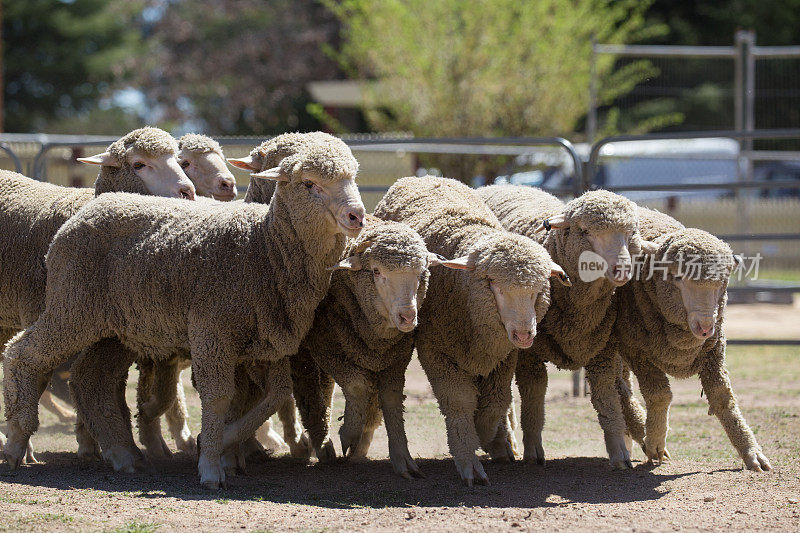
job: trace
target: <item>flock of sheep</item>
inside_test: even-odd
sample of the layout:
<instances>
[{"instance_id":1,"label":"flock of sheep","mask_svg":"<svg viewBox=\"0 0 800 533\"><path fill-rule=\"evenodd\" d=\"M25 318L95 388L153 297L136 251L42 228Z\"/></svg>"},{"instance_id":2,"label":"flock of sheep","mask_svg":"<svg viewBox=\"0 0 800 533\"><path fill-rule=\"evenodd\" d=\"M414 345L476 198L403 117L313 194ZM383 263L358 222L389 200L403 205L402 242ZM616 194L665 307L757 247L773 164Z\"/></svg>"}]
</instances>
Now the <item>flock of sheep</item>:
<instances>
[{"instance_id":1,"label":"flock of sheep","mask_svg":"<svg viewBox=\"0 0 800 533\"><path fill-rule=\"evenodd\" d=\"M376 428L384 419L393 469L402 477L423 476L409 451L403 416L405 372L415 349L446 421L448 445L461 479L469 485L489 482L476 451L481 448L496 461L513 461L516 454L511 386L515 374L520 393L525 461L544 463L542 435L548 362L566 370L585 368L612 467L629 468L633 439L653 462L669 458L666 443L671 395L668 378L698 375L710 406L749 470L771 469L737 405L725 366L724 311L727 283L737 260L728 245L713 236L604 190L588 192L566 204L539 189L495 185L474 190L454 180L427 176L398 179L371 215L365 213L355 180L359 165L344 141L323 133L279 135L229 163L253 173L244 202L232 202L237 190L219 145L207 137L189 134L177 141L161 129L141 128L112 143L106 152L80 161L101 166L94 190L59 187L0 171L0 345L4 345L4 390L8 436L0 438L4 457L12 469L35 460L29 438L38 429L38 402L69 416L51 396L68 377L80 456L104 458L116 470L133 471L147 460L135 443L124 393L129 366L140 366L137 402L139 438L149 457L170 456L158 419L163 415L179 450L197 454L201 485L215 490L246 465L247 458L285 440L293 455L331 461L337 456L329 431L334 383L339 385L347 401L339 436L343 456L365 460ZM188 367L202 404L202 429L196 443L188 430L181 371ZM579 275L579 257L590 250L609 265L604 276L586 283ZM666 263L664 276L634 276L634 255L643 254L645 264ZM683 256L700 257L699 275L692 278L680 270ZM631 393L631 371L636 374L647 412ZM283 420L283 440L269 425L274 412Z\"/></svg>"}]
</instances>

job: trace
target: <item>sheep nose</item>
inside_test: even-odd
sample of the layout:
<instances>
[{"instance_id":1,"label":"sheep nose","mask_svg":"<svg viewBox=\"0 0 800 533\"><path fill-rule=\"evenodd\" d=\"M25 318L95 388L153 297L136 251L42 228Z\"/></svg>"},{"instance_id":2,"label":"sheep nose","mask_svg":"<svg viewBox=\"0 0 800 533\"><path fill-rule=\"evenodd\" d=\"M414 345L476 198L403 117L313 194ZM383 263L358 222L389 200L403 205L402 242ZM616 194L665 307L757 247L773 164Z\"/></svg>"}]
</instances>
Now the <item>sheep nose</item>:
<instances>
[{"instance_id":1,"label":"sheep nose","mask_svg":"<svg viewBox=\"0 0 800 533\"><path fill-rule=\"evenodd\" d=\"M708 338L713 334L714 330L714 325L713 321L709 320L702 319L698 319L693 321L692 326L692 330L696 337Z\"/></svg>"},{"instance_id":2,"label":"sheep nose","mask_svg":"<svg viewBox=\"0 0 800 533\"><path fill-rule=\"evenodd\" d=\"M178 193L179 197L183 199L191 200L195 200L195 192L193 187L186 185L179 187Z\"/></svg>"},{"instance_id":3,"label":"sheep nose","mask_svg":"<svg viewBox=\"0 0 800 533\"><path fill-rule=\"evenodd\" d=\"M408 310L399 313L400 324L413 324L416 319L416 312L413 310Z\"/></svg>"},{"instance_id":4,"label":"sheep nose","mask_svg":"<svg viewBox=\"0 0 800 533\"><path fill-rule=\"evenodd\" d=\"M225 178L220 180L219 187L224 191L233 191L235 187L235 182L233 179L229 178Z\"/></svg>"},{"instance_id":5,"label":"sheep nose","mask_svg":"<svg viewBox=\"0 0 800 533\"><path fill-rule=\"evenodd\" d=\"M348 227L353 229L364 228L364 220L365 214L363 208L361 209L356 209L352 210L347 213L348 223Z\"/></svg>"},{"instance_id":6,"label":"sheep nose","mask_svg":"<svg viewBox=\"0 0 800 533\"><path fill-rule=\"evenodd\" d=\"M527 348L532 344L534 336L533 331L529 330L525 331L514 330L512 335L514 344L520 347Z\"/></svg>"},{"instance_id":7,"label":"sheep nose","mask_svg":"<svg viewBox=\"0 0 800 533\"><path fill-rule=\"evenodd\" d=\"M626 282L631 280L632 274L632 269L630 264L616 264L613 269L613 275L615 280L622 283Z\"/></svg>"}]
</instances>

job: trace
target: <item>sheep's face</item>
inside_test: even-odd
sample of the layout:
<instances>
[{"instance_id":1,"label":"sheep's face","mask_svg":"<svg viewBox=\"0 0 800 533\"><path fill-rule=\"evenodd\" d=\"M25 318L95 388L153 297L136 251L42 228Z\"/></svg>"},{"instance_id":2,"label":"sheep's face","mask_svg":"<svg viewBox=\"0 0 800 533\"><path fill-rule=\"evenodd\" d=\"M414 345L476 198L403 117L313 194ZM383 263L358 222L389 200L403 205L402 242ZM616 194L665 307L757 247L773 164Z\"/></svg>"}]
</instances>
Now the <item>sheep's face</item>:
<instances>
[{"instance_id":1,"label":"sheep's face","mask_svg":"<svg viewBox=\"0 0 800 533\"><path fill-rule=\"evenodd\" d=\"M725 282L718 280L694 280L682 276L669 274L670 282L678 291L686 314L687 323L692 334L699 339L706 339L713 336L718 315L720 298L725 290Z\"/></svg>"},{"instance_id":2,"label":"sheep's face","mask_svg":"<svg viewBox=\"0 0 800 533\"><path fill-rule=\"evenodd\" d=\"M349 237L354 238L358 236L364 227L364 220L366 213L354 177L350 176L344 176L335 180L325 179L313 172L306 171L301 174L300 179L293 181L290 185L305 191L312 202L324 210L329 226L333 231L342 233Z\"/></svg>"},{"instance_id":3,"label":"sheep's face","mask_svg":"<svg viewBox=\"0 0 800 533\"><path fill-rule=\"evenodd\" d=\"M588 249L601 256L607 262L608 267L605 273L606 279L613 285L617 287L624 285L632 278L632 262L629 248L634 232L634 228L624 227L611 230L596 231L588 230L580 230L589 245Z\"/></svg>"},{"instance_id":4,"label":"sheep's face","mask_svg":"<svg viewBox=\"0 0 800 533\"><path fill-rule=\"evenodd\" d=\"M425 283L429 274L427 268L408 268L394 269L375 261L370 261L370 275L374 284L376 296L375 306L380 315L400 331L406 333L411 331L418 325L417 312L420 303L418 299L421 281Z\"/></svg>"},{"instance_id":5,"label":"sheep's face","mask_svg":"<svg viewBox=\"0 0 800 533\"><path fill-rule=\"evenodd\" d=\"M191 181L186 175L180 165L174 152L153 154L134 148L126 150L121 160L110 152L106 152L86 158L77 158L80 162L118 168L122 167L133 173L144 185L148 194L156 196L173 197L194 200L195 194L195 188Z\"/></svg>"},{"instance_id":6,"label":"sheep's face","mask_svg":"<svg viewBox=\"0 0 800 533\"><path fill-rule=\"evenodd\" d=\"M561 267L552 262L549 255L540 245L523 236L501 233L478 240L470 255L441 263L446 266L461 265L464 269L472 271L477 283L472 292L472 304L477 308L486 308L479 303L491 298L510 342L518 348L528 348L532 345L536 332L537 323L542 319L549 306L550 277L555 276L565 285L571 283Z\"/></svg>"},{"instance_id":7,"label":"sheep's face","mask_svg":"<svg viewBox=\"0 0 800 533\"><path fill-rule=\"evenodd\" d=\"M228 168L224 158L221 154L215 151L206 151L202 152L183 148L179 151L177 158L181 167L194 185L199 196L211 197L220 201L229 201L234 199L237 194L236 183L234 177Z\"/></svg>"}]
</instances>

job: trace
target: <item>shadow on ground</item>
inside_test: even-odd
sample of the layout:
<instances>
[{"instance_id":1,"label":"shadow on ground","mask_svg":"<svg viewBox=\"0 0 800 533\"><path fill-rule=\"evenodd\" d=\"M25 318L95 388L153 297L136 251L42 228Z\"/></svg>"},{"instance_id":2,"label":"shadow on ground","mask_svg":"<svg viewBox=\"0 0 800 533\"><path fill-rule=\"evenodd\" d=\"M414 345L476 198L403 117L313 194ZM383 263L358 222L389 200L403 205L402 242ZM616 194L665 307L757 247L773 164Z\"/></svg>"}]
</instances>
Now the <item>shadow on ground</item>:
<instances>
[{"instance_id":1,"label":"shadow on ground","mask_svg":"<svg viewBox=\"0 0 800 533\"><path fill-rule=\"evenodd\" d=\"M242 500L300 504L332 508L374 508L415 506L432 507L475 506L536 508L555 507L568 503L618 503L656 500L668 493L662 484L696 472L673 475L660 474L643 464L630 471L611 471L607 459L574 457L550 460L544 467L520 463L496 464L486 461L485 467L492 485L468 488L460 484L451 458L417 460L427 479L405 480L395 475L387 459L355 464L340 461L331 465L309 464L285 457L271 459L264 463L248 465L248 474L235 477L223 491L209 492L200 488L195 472L194 460L184 454L173 459L154 462L151 471L129 475L118 473L99 463L79 461L73 453L43 453L37 455L42 464L26 466L11 474L6 465L0 466L0 482L55 488L124 492L129 496L145 498L175 498L185 500Z\"/></svg>"}]
</instances>

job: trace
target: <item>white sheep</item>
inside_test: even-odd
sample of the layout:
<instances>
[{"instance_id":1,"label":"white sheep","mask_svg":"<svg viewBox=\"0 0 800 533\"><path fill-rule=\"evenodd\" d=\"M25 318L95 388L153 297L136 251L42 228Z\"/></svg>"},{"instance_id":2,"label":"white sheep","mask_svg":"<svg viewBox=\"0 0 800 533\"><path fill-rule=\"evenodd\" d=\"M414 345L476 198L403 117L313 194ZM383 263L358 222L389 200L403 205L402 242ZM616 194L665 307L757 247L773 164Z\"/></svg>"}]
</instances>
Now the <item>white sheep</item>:
<instances>
[{"instance_id":1,"label":"white sheep","mask_svg":"<svg viewBox=\"0 0 800 533\"><path fill-rule=\"evenodd\" d=\"M18 467L28 439L38 426L36 404L51 369L66 358L112 334L131 350L157 360L188 352L192 358L192 375L202 403L202 428L198 468L202 485L215 489L226 482L220 459L223 450L252 434L272 414L291 392L288 357L295 352L311 325L317 305L327 293L331 274L325 269L336 262L344 248L346 235L357 236L363 227L364 209L354 181L358 164L343 141L330 136L328 143L316 142L283 159L280 165L255 176L280 181L270 205L238 204L213 207L124 194L104 195L86 206L60 229L47 254L47 305L37 321L9 343L5 353L6 399L9 433L4 453L12 469ZM237 363L249 360L272 362L266 369L264 399L246 415L226 427L224 417L235 393L234 376ZM102 425L102 411L88 413L92 423ZM103 379L105 374L96 371L95 379Z\"/></svg>"},{"instance_id":2,"label":"white sheep","mask_svg":"<svg viewBox=\"0 0 800 533\"><path fill-rule=\"evenodd\" d=\"M376 208L375 215L383 219L406 223L418 232L431 252L457 258L442 264L466 270L460 273L446 268L432 272L426 298L420 310L419 324L414 337L419 359L431 384L446 422L448 445L462 480L469 485L489 482L475 451L480 445L495 461L513 461L513 452L505 434L495 439L504 426L500 422L508 410L511 400L511 385L519 348L527 348L533 343L539 322L550 304L550 277L554 275L568 283L562 269L553 262L544 248L532 240L506 231L495 216L472 189L454 180L427 176L422 178L402 178L394 184Z\"/></svg>"}]
</instances>

